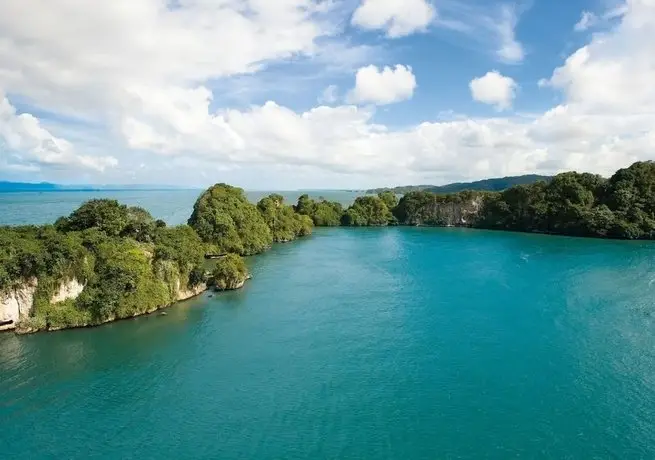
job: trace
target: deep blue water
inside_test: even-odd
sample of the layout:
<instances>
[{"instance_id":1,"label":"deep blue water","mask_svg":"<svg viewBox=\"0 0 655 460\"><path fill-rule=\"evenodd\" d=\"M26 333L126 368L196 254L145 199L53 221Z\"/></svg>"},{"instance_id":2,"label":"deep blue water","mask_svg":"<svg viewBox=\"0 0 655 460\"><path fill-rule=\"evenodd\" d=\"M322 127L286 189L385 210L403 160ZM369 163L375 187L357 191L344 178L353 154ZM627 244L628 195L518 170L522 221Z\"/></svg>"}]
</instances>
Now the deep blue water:
<instances>
[{"instance_id":1,"label":"deep blue water","mask_svg":"<svg viewBox=\"0 0 655 460\"><path fill-rule=\"evenodd\" d=\"M0 439L4 459L74 458L211 459L650 459L655 458L655 246L650 243L617 242L455 229L390 228L386 229L319 229L311 238L275 247L271 252L247 260L255 277L242 291L194 299L168 309L168 316L149 316L92 329L23 336L0 334Z\"/></svg>"}]
</instances>

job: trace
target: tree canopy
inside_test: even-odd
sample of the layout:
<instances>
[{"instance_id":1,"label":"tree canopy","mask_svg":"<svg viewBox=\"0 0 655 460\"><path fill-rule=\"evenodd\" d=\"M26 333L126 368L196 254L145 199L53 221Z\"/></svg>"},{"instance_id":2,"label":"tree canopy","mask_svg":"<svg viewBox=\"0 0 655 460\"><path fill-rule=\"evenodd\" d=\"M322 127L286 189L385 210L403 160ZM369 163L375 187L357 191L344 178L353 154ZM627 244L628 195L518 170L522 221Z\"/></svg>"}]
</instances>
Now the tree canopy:
<instances>
[{"instance_id":1,"label":"tree canopy","mask_svg":"<svg viewBox=\"0 0 655 460\"><path fill-rule=\"evenodd\" d=\"M379 196L372 196L368 195L361 197L357 197L354 203L347 209L342 218L342 225L347 226L385 226L394 222L394 217L384 200Z\"/></svg>"},{"instance_id":2,"label":"tree canopy","mask_svg":"<svg viewBox=\"0 0 655 460\"><path fill-rule=\"evenodd\" d=\"M235 254L229 254L217 260L216 265L211 276L211 284L218 290L228 290L237 289L242 286L249 276L247 267L243 259L239 256Z\"/></svg>"},{"instance_id":3,"label":"tree canopy","mask_svg":"<svg viewBox=\"0 0 655 460\"><path fill-rule=\"evenodd\" d=\"M291 241L301 236L305 236L311 234L313 225L312 220L307 216L296 213L293 207L284 204L284 197L278 194L272 194L258 201L257 207L262 215L271 232L274 242L286 242Z\"/></svg>"},{"instance_id":4,"label":"tree canopy","mask_svg":"<svg viewBox=\"0 0 655 460\"><path fill-rule=\"evenodd\" d=\"M340 203L327 201L325 199L317 201L312 200L306 193L299 197L297 205L294 208L297 213L310 217L315 226L326 227L332 227L341 225L341 221L343 213L343 207Z\"/></svg>"},{"instance_id":5,"label":"tree canopy","mask_svg":"<svg viewBox=\"0 0 655 460\"><path fill-rule=\"evenodd\" d=\"M251 255L263 252L270 247L273 241L273 235L257 207L248 201L242 189L223 184L216 184L203 193L195 203L193 212L188 223L198 234L204 242L212 244L219 253L235 253L243 255Z\"/></svg>"},{"instance_id":6,"label":"tree canopy","mask_svg":"<svg viewBox=\"0 0 655 460\"><path fill-rule=\"evenodd\" d=\"M81 231L89 229L96 229L111 237L130 237L140 241L147 242L152 241L156 228L164 225L162 221L156 221L145 209L138 207L129 207L111 199L93 199L86 202L68 216L58 219L55 225L58 229L65 232L74 231Z\"/></svg>"}]
</instances>

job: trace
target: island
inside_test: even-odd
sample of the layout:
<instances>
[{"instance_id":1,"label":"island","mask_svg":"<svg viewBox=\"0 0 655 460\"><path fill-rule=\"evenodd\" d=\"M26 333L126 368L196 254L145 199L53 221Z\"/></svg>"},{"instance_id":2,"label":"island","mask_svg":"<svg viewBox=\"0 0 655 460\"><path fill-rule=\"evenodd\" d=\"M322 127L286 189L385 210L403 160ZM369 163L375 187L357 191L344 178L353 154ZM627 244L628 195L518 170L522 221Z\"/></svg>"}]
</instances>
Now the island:
<instances>
[{"instance_id":1,"label":"island","mask_svg":"<svg viewBox=\"0 0 655 460\"><path fill-rule=\"evenodd\" d=\"M571 172L559 174L548 180L513 186L502 191L465 191L444 194L425 191L411 191L400 198L391 190L359 197L347 208L338 203L301 196L294 206L286 205L281 195L271 194L255 204L249 202L243 190L226 184L216 184L201 194L195 204L187 225L168 227L164 221L154 219L147 210L121 204L114 200L89 200L69 215L44 226L0 227L0 329L23 333L100 325L108 322L150 313L199 294L210 288L220 291L240 289L251 276L243 257L260 254L278 243L285 243L311 235L314 226L327 227L446 226L542 233L586 237L628 239L655 239L655 162L638 162L607 179L595 174ZM207 266L206 255L216 256L213 267Z\"/></svg>"}]
</instances>

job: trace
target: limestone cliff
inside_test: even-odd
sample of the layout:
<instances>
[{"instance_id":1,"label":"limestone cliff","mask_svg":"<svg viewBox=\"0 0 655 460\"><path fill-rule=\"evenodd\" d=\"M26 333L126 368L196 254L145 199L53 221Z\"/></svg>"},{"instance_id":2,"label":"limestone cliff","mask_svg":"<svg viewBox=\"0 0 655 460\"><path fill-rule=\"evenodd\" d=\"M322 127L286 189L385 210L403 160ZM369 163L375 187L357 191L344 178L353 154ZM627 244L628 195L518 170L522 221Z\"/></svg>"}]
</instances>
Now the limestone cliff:
<instances>
[{"instance_id":1,"label":"limestone cliff","mask_svg":"<svg viewBox=\"0 0 655 460\"><path fill-rule=\"evenodd\" d=\"M67 300L76 299L81 294L85 287L85 284L81 283L76 279L75 278L61 283L58 289L52 297L50 301L51 304L55 304L67 301Z\"/></svg>"},{"instance_id":2,"label":"limestone cliff","mask_svg":"<svg viewBox=\"0 0 655 460\"><path fill-rule=\"evenodd\" d=\"M237 290L242 288L247 280L251 279L251 275L246 275L241 277L224 279L215 281L214 290L219 291Z\"/></svg>"},{"instance_id":3,"label":"limestone cliff","mask_svg":"<svg viewBox=\"0 0 655 460\"><path fill-rule=\"evenodd\" d=\"M413 192L404 196L394 210L394 214L400 223L406 225L425 226L442 226L451 227L474 226L481 214L484 204L484 195L476 192L464 192L460 194L442 196L424 192Z\"/></svg>"},{"instance_id":4,"label":"limestone cliff","mask_svg":"<svg viewBox=\"0 0 655 460\"><path fill-rule=\"evenodd\" d=\"M207 284L201 283L196 286L191 288L185 289L178 289L176 297L176 301L181 301L189 299L195 297L199 295L203 292L207 290Z\"/></svg>"},{"instance_id":5,"label":"limestone cliff","mask_svg":"<svg viewBox=\"0 0 655 460\"><path fill-rule=\"evenodd\" d=\"M464 227L472 225L477 219L482 206L482 199L478 197L470 200L459 203L435 203L431 210L431 217L432 225L439 225L449 227Z\"/></svg>"},{"instance_id":6,"label":"limestone cliff","mask_svg":"<svg viewBox=\"0 0 655 460\"><path fill-rule=\"evenodd\" d=\"M22 321L30 317L33 311L35 296L39 285L37 277L32 277L0 293L0 327L0 331L5 330L10 330L18 328ZM84 289L85 285L78 280L74 278L73 279L62 281L58 286L50 301L52 305L75 299L81 294Z\"/></svg>"},{"instance_id":7,"label":"limestone cliff","mask_svg":"<svg viewBox=\"0 0 655 460\"><path fill-rule=\"evenodd\" d=\"M32 310L35 294L38 287L38 282L37 278L31 278L19 284L0 293L0 330L5 330L14 329L20 320L29 316Z\"/></svg>"}]
</instances>

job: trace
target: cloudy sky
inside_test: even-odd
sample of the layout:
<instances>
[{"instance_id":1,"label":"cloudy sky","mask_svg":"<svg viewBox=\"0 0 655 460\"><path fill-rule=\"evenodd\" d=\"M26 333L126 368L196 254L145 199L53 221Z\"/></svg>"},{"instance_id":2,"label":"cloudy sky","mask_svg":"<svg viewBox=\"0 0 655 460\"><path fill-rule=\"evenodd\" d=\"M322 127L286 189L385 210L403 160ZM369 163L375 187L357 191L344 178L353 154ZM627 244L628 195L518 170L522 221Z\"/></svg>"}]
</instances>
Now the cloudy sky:
<instances>
[{"instance_id":1,"label":"cloudy sky","mask_svg":"<svg viewBox=\"0 0 655 460\"><path fill-rule=\"evenodd\" d=\"M0 0L0 180L199 185L225 181L251 189L352 188L388 185L447 182L528 173L547 174L564 170L591 171L606 175L637 160L655 159L655 0L18 0Z\"/></svg>"}]
</instances>

